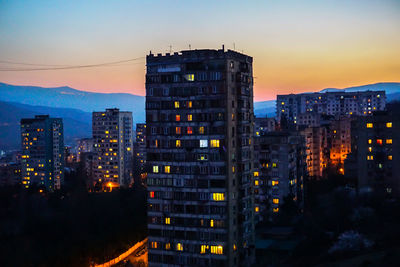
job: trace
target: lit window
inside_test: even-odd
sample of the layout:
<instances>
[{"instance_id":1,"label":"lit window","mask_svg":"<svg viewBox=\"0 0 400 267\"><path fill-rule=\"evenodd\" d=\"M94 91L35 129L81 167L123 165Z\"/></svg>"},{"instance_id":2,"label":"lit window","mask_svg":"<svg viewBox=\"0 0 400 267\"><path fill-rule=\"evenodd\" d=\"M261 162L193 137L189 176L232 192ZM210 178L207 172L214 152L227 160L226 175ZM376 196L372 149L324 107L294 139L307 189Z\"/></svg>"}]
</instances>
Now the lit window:
<instances>
[{"instance_id":1,"label":"lit window","mask_svg":"<svg viewBox=\"0 0 400 267\"><path fill-rule=\"evenodd\" d=\"M382 145L383 143L382 139L377 139L377 143L378 145Z\"/></svg>"},{"instance_id":2,"label":"lit window","mask_svg":"<svg viewBox=\"0 0 400 267\"><path fill-rule=\"evenodd\" d=\"M392 160L392 155L388 155L388 160Z\"/></svg>"},{"instance_id":3,"label":"lit window","mask_svg":"<svg viewBox=\"0 0 400 267\"><path fill-rule=\"evenodd\" d=\"M153 167L153 173L158 173L159 171L158 166L156 165L154 166Z\"/></svg>"},{"instance_id":4,"label":"lit window","mask_svg":"<svg viewBox=\"0 0 400 267\"><path fill-rule=\"evenodd\" d=\"M392 144L392 139L386 139L386 144Z\"/></svg>"},{"instance_id":5,"label":"lit window","mask_svg":"<svg viewBox=\"0 0 400 267\"><path fill-rule=\"evenodd\" d=\"M273 212L275 213L279 212L279 208L273 208Z\"/></svg>"},{"instance_id":6,"label":"lit window","mask_svg":"<svg viewBox=\"0 0 400 267\"><path fill-rule=\"evenodd\" d=\"M176 134L181 134L181 127L176 127Z\"/></svg>"},{"instance_id":7,"label":"lit window","mask_svg":"<svg viewBox=\"0 0 400 267\"><path fill-rule=\"evenodd\" d=\"M254 183L255 186L258 186L259 184L259 180L255 180Z\"/></svg>"},{"instance_id":8,"label":"lit window","mask_svg":"<svg viewBox=\"0 0 400 267\"><path fill-rule=\"evenodd\" d=\"M200 140L200 147L203 148L208 147L208 141L206 140Z\"/></svg>"},{"instance_id":9,"label":"lit window","mask_svg":"<svg viewBox=\"0 0 400 267\"><path fill-rule=\"evenodd\" d=\"M156 248L154 249L158 248L158 242L153 241L152 243L151 241L151 248Z\"/></svg>"},{"instance_id":10,"label":"lit window","mask_svg":"<svg viewBox=\"0 0 400 267\"><path fill-rule=\"evenodd\" d=\"M174 105L175 103L175 108L179 108L179 101L175 101L175 102Z\"/></svg>"},{"instance_id":11,"label":"lit window","mask_svg":"<svg viewBox=\"0 0 400 267\"><path fill-rule=\"evenodd\" d=\"M183 251L183 245L181 243L177 243L176 248L177 251Z\"/></svg>"},{"instance_id":12,"label":"lit window","mask_svg":"<svg viewBox=\"0 0 400 267\"><path fill-rule=\"evenodd\" d=\"M225 199L225 194L223 193L213 193L212 195L212 199L215 201L224 201Z\"/></svg>"},{"instance_id":13,"label":"lit window","mask_svg":"<svg viewBox=\"0 0 400 267\"><path fill-rule=\"evenodd\" d=\"M274 204L279 204L279 199L278 198L274 198L273 201Z\"/></svg>"},{"instance_id":14,"label":"lit window","mask_svg":"<svg viewBox=\"0 0 400 267\"><path fill-rule=\"evenodd\" d=\"M187 107L190 108L192 108L192 101L188 101L187 103Z\"/></svg>"},{"instance_id":15,"label":"lit window","mask_svg":"<svg viewBox=\"0 0 400 267\"><path fill-rule=\"evenodd\" d=\"M165 245L165 249L168 250L172 249L171 248L171 244L170 243L166 243Z\"/></svg>"},{"instance_id":16,"label":"lit window","mask_svg":"<svg viewBox=\"0 0 400 267\"><path fill-rule=\"evenodd\" d=\"M373 160L373 155L367 155L367 160Z\"/></svg>"},{"instance_id":17,"label":"lit window","mask_svg":"<svg viewBox=\"0 0 400 267\"><path fill-rule=\"evenodd\" d=\"M180 115L176 115L176 121L180 121Z\"/></svg>"},{"instance_id":18,"label":"lit window","mask_svg":"<svg viewBox=\"0 0 400 267\"><path fill-rule=\"evenodd\" d=\"M372 139L368 139L368 144L372 144Z\"/></svg>"},{"instance_id":19,"label":"lit window","mask_svg":"<svg viewBox=\"0 0 400 267\"><path fill-rule=\"evenodd\" d=\"M187 74L184 76L187 81L194 81L194 74Z\"/></svg>"},{"instance_id":20,"label":"lit window","mask_svg":"<svg viewBox=\"0 0 400 267\"><path fill-rule=\"evenodd\" d=\"M232 166L232 173L235 173L235 166Z\"/></svg>"},{"instance_id":21,"label":"lit window","mask_svg":"<svg viewBox=\"0 0 400 267\"><path fill-rule=\"evenodd\" d=\"M191 127L187 127L187 134L193 134L193 128Z\"/></svg>"},{"instance_id":22,"label":"lit window","mask_svg":"<svg viewBox=\"0 0 400 267\"><path fill-rule=\"evenodd\" d=\"M200 127L199 128L199 134L204 134L204 127L202 126Z\"/></svg>"},{"instance_id":23,"label":"lit window","mask_svg":"<svg viewBox=\"0 0 400 267\"><path fill-rule=\"evenodd\" d=\"M258 213L259 211L259 207L257 205L255 208L255 212Z\"/></svg>"},{"instance_id":24,"label":"lit window","mask_svg":"<svg viewBox=\"0 0 400 267\"><path fill-rule=\"evenodd\" d=\"M181 140L176 140L176 147L181 147Z\"/></svg>"},{"instance_id":25,"label":"lit window","mask_svg":"<svg viewBox=\"0 0 400 267\"><path fill-rule=\"evenodd\" d=\"M166 173L170 173L170 166L164 166L164 172Z\"/></svg>"},{"instance_id":26,"label":"lit window","mask_svg":"<svg viewBox=\"0 0 400 267\"><path fill-rule=\"evenodd\" d=\"M168 225L170 224L170 219L171 218L167 217L165 219L165 224L169 224Z\"/></svg>"},{"instance_id":27,"label":"lit window","mask_svg":"<svg viewBox=\"0 0 400 267\"><path fill-rule=\"evenodd\" d=\"M154 198L154 194L155 196L154 191L150 191L149 194L150 198Z\"/></svg>"},{"instance_id":28,"label":"lit window","mask_svg":"<svg viewBox=\"0 0 400 267\"><path fill-rule=\"evenodd\" d=\"M275 186L279 184L279 181L272 181L272 186Z\"/></svg>"},{"instance_id":29,"label":"lit window","mask_svg":"<svg viewBox=\"0 0 400 267\"><path fill-rule=\"evenodd\" d=\"M209 248L209 246L207 245L201 245L201 249L200 253L203 254L207 253L206 252Z\"/></svg>"},{"instance_id":30,"label":"lit window","mask_svg":"<svg viewBox=\"0 0 400 267\"><path fill-rule=\"evenodd\" d=\"M214 139L210 141L210 146L213 147L219 147L220 145L220 140L214 140Z\"/></svg>"},{"instance_id":31,"label":"lit window","mask_svg":"<svg viewBox=\"0 0 400 267\"><path fill-rule=\"evenodd\" d=\"M217 246L211 246L211 250L210 250L212 254L223 254L223 246L219 245Z\"/></svg>"},{"instance_id":32,"label":"lit window","mask_svg":"<svg viewBox=\"0 0 400 267\"><path fill-rule=\"evenodd\" d=\"M255 172L254 173L254 177L259 177L259 172L257 171Z\"/></svg>"},{"instance_id":33,"label":"lit window","mask_svg":"<svg viewBox=\"0 0 400 267\"><path fill-rule=\"evenodd\" d=\"M190 121L192 121L192 114L188 114L187 116L187 120Z\"/></svg>"},{"instance_id":34,"label":"lit window","mask_svg":"<svg viewBox=\"0 0 400 267\"><path fill-rule=\"evenodd\" d=\"M372 152L372 147L368 147L368 151L371 152Z\"/></svg>"},{"instance_id":35,"label":"lit window","mask_svg":"<svg viewBox=\"0 0 400 267\"><path fill-rule=\"evenodd\" d=\"M373 128L373 123L367 123L366 126L368 128Z\"/></svg>"},{"instance_id":36,"label":"lit window","mask_svg":"<svg viewBox=\"0 0 400 267\"><path fill-rule=\"evenodd\" d=\"M387 128L392 128L392 122L387 122L386 125Z\"/></svg>"},{"instance_id":37,"label":"lit window","mask_svg":"<svg viewBox=\"0 0 400 267\"><path fill-rule=\"evenodd\" d=\"M277 168L277 164L276 163L272 163L272 168Z\"/></svg>"},{"instance_id":38,"label":"lit window","mask_svg":"<svg viewBox=\"0 0 400 267\"><path fill-rule=\"evenodd\" d=\"M212 218L210 221L210 227L212 227L213 229L214 225L214 220Z\"/></svg>"}]
</instances>

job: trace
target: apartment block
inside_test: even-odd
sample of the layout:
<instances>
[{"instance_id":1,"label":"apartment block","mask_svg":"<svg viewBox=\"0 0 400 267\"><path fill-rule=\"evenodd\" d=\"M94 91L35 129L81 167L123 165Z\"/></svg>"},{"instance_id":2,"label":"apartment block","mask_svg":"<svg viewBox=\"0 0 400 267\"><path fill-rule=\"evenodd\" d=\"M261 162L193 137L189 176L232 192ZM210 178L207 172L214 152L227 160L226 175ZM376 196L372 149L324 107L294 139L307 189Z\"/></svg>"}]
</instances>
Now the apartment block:
<instances>
[{"instance_id":1,"label":"apartment block","mask_svg":"<svg viewBox=\"0 0 400 267\"><path fill-rule=\"evenodd\" d=\"M147 178L148 194L149 266L250 266L254 261L254 186L253 95L253 80L252 57L230 50L185 50L178 53L162 55L148 54L147 59L146 88L146 125L148 174Z\"/></svg>"},{"instance_id":2,"label":"apartment block","mask_svg":"<svg viewBox=\"0 0 400 267\"><path fill-rule=\"evenodd\" d=\"M92 121L93 145L96 156L95 160L94 177L94 182L106 185L110 183L122 186L128 186L132 181L132 154L133 148L132 133L133 127L132 116L132 112L123 112L116 108L112 109L107 109L101 112L93 112Z\"/></svg>"},{"instance_id":3,"label":"apartment block","mask_svg":"<svg viewBox=\"0 0 400 267\"><path fill-rule=\"evenodd\" d=\"M140 177L140 180L144 180L146 176L146 159L147 155L146 150L146 124L142 123L138 123L137 125L136 123L136 141L134 145L134 163L135 167L134 168L134 172L136 177Z\"/></svg>"},{"instance_id":4,"label":"apartment block","mask_svg":"<svg viewBox=\"0 0 400 267\"><path fill-rule=\"evenodd\" d=\"M23 187L28 188L34 185L45 188L47 190L52 191L60 189L64 181L64 148L63 123L61 118L51 118L47 115L38 115L33 118L27 118L21 119L21 140L22 148L21 165L22 183Z\"/></svg>"}]
</instances>

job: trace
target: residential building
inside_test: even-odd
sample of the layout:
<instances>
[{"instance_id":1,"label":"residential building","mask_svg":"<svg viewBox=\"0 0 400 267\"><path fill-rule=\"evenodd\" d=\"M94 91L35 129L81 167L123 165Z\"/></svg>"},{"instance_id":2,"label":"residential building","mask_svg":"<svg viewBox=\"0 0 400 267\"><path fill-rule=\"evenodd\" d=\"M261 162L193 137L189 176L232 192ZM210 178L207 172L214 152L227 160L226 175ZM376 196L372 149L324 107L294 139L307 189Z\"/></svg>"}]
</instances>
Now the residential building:
<instances>
[{"instance_id":1,"label":"residential building","mask_svg":"<svg viewBox=\"0 0 400 267\"><path fill-rule=\"evenodd\" d=\"M275 119L276 118L270 118L264 117L266 118L255 118L255 136L259 136L269 132L276 131L278 125Z\"/></svg>"},{"instance_id":2,"label":"residential building","mask_svg":"<svg viewBox=\"0 0 400 267\"><path fill-rule=\"evenodd\" d=\"M51 191L60 189L64 181L64 147L63 124L62 119L58 118L51 118L47 115L38 115L33 118L27 118L21 119L21 137L22 149L21 164L22 184L26 189L35 184L48 190Z\"/></svg>"},{"instance_id":3,"label":"residential building","mask_svg":"<svg viewBox=\"0 0 400 267\"><path fill-rule=\"evenodd\" d=\"M92 138L84 138L79 140L78 139L77 148L77 162L80 162L81 160L81 154L84 153L89 152L93 152L94 150L94 142Z\"/></svg>"},{"instance_id":4,"label":"residential building","mask_svg":"<svg viewBox=\"0 0 400 267\"><path fill-rule=\"evenodd\" d=\"M301 131L301 134L305 137L306 145L306 159L308 176L312 178L318 179L322 178L327 167L329 162L329 148L328 137L329 131L328 127L321 126L319 127L308 127Z\"/></svg>"},{"instance_id":5,"label":"residential building","mask_svg":"<svg viewBox=\"0 0 400 267\"><path fill-rule=\"evenodd\" d=\"M190 50L172 54L147 55L146 92L146 125L148 174L147 178L148 196L149 266L250 266L254 261L254 201L253 190L254 186L253 127L254 120L253 107L253 86L252 57L233 51L219 50Z\"/></svg>"},{"instance_id":6,"label":"residential building","mask_svg":"<svg viewBox=\"0 0 400 267\"><path fill-rule=\"evenodd\" d=\"M146 176L146 124L142 123L138 123L137 125L136 123L136 141L134 145L134 169L135 177L140 178L140 182L144 180Z\"/></svg>"},{"instance_id":7,"label":"residential building","mask_svg":"<svg viewBox=\"0 0 400 267\"><path fill-rule=\"evenodd\" d=\"M133 149L132 132L133 128L132 119L132 112L123 112L116 108L112 109L107 109L101 112L93 112L92 122L93 142L94 151L96 154L94 176L94 182L99 182L105 185L114 183L123 186L127 186L131 184L132 180L132 153Z\"/></svg>"}]
</instances>

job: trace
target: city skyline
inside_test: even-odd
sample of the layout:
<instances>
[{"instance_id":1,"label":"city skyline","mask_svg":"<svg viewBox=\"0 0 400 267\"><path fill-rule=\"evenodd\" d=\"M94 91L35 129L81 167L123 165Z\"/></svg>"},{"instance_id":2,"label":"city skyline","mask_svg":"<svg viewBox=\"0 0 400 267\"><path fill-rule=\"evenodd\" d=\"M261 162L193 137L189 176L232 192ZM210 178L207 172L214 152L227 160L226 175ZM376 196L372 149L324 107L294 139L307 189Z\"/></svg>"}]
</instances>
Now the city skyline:
<instances>
[{"instance_id":1,"label":"city skyline","mask_svg":"<svg viewBox=\"0 0 400 267\"><path fill-rule=\"evenodd\" d=\"M50 87L55 86L69 86L80 90L96 92L122 92L144 95L145 56L151 51L155 53L164 53L192 49L213 48L219 50L224 43L226 48L244 52L254 57L255 101L270 100L281 94L315 91L328 87L341 88L379 82L398 82L400 52L397 48L400 44L400 35L396 34L400 25L400 19L397 15L400 10L400 3L396 1L370 1L360 3L353 1L341 1L318 3L312 0L301 4L292 3L260 3L243 5L236 2L230 4L205 2L201 4L172 2L142 3L137 2L112 4L103 2L77 4L73 2L54 4L46 1L36 2L0 2L0 29L3 33L0 46L1 69L29 67L25 65L10 64L3 61L49 65L84 65L138 58L137 60L112 66L51 71L0 71L0 81L13 84ZM147 21L145 15L150 13L158 19Z\"/></svg>"}]
</instances>

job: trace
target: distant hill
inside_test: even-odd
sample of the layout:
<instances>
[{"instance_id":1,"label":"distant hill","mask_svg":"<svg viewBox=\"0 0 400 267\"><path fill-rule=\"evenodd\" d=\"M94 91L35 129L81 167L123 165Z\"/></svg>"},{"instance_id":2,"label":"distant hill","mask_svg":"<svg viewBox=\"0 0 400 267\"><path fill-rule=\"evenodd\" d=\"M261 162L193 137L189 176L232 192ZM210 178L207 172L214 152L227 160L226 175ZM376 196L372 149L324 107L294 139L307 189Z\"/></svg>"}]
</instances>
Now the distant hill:
<instances>
[{"instance_id":1,"label":"distant hill","mask_svg":"<svg viewBox=\"0 0 400 267\"><path fill-rule=\"evenodd\" d=\"M118 108L123 111L132 111L134 123L143 122L145 121L145 98L142 96L124 93L97 93L81 91L68 87L64 87L48 88L32 86L20 86L0 83L0 101L11 102L38 106L42 106L60 108L68 108L79 109L88 112L105 110L107 108Z\"/></svg>"},{"instance_id":2,"label":"distant hill","mask_svg":"<svg viewBox=\"0 0 400 267\"><path fill-rule=\"evenodd\" d=\"M52 117L58 117L63 119L65 143L67 145L74 145L77 138L91 137L91 113L84 112L80 110L65 108L55 108L39 106L34 106L16 103L0 101L0 149L20 149L20 122L21 118L32 118L36 115L44 115L48 114Z\"/></svg>"}]
</instances>

